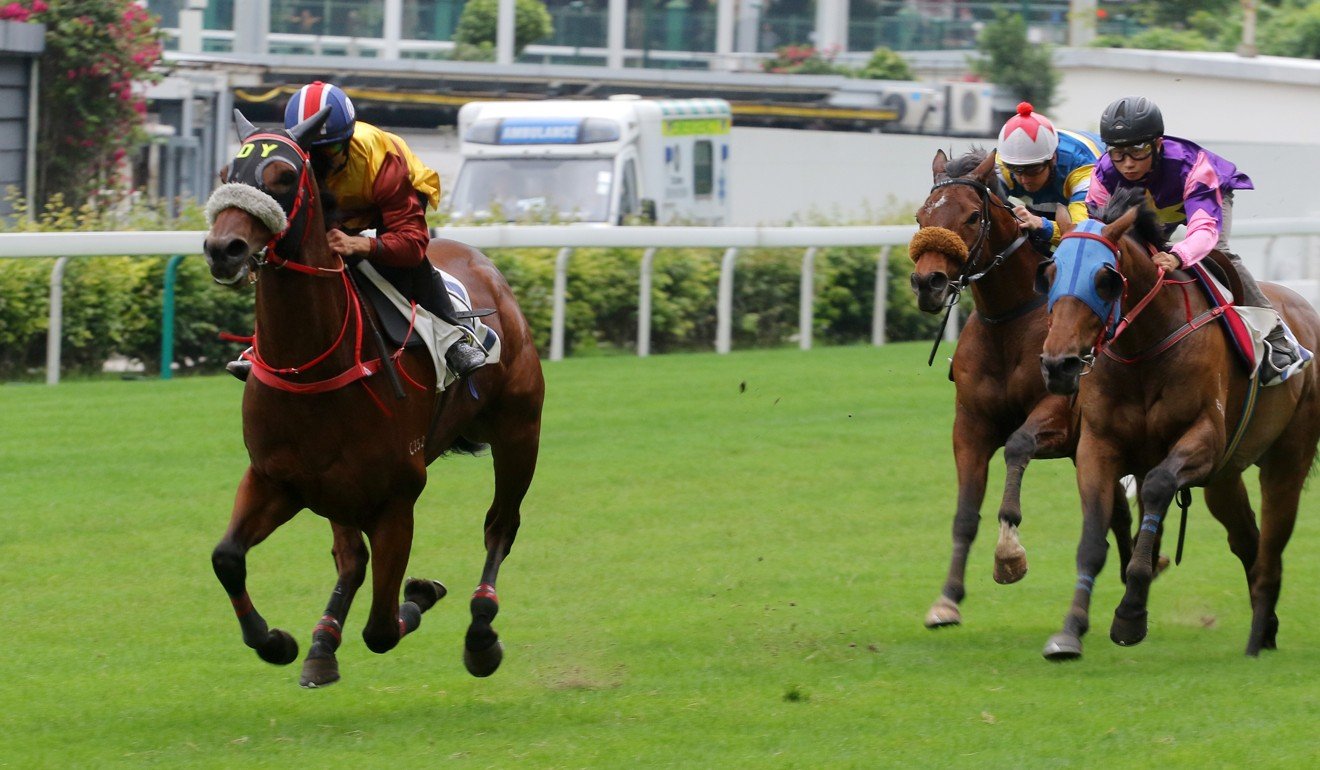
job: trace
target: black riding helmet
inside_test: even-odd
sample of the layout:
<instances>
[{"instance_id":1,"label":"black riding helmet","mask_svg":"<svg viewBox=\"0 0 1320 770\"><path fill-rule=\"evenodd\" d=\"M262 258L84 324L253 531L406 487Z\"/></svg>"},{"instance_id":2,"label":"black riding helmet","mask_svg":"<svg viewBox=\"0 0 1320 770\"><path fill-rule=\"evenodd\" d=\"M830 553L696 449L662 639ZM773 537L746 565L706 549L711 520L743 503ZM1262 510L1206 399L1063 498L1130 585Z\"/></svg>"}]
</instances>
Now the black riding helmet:
<instances>
[{"instance_id":1,"label":"black riding helmet","mask_svg":"<svg viewBox=\"0 0 1320 770\"><path fill-rule=\"evenodd\" d=\"M1151 101L1144 97L1125 97L1111 103L1105 108L1100 121L1100 132L1102 141L1108 146L1126 146L1154 140L1164 134L1164 122L1159 108Z\"/></svg>"}]
</instances>

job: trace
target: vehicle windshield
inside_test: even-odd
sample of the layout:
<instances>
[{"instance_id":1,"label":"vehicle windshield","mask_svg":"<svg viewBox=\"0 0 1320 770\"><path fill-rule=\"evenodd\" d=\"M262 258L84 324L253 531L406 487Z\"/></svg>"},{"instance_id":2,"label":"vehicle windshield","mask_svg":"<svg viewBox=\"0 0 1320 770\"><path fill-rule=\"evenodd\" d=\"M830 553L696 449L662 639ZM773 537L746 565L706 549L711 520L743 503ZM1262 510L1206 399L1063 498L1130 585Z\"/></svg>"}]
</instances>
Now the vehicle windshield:
<instances>
[{"instance_id":1,"label":"vehicle windshield","mask_svg":"<svg viewBox=\"0 0 1320 770\"><path fill-rule=\"evenodd\" d=\"M608 216L613 179L612 158L574 159L523 158L472 159L464 163L450 200L450 210L454 217L474 219L605 222Z\"/></svg>"}]
</instances>

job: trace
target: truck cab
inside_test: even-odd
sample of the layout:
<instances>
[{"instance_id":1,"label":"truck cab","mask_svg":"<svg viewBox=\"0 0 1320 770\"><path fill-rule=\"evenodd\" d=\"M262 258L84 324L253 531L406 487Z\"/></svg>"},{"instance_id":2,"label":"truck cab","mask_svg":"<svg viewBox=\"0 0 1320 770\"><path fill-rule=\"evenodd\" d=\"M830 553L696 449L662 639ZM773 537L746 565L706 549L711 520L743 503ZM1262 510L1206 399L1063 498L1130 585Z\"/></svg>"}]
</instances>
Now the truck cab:
<instances>
[{"instance_id":1,"label":"truck cab","mask_svg":"<svg viewBox=\"0 0 1320 770\"><path fill-rule=\"evenodd\" d=\"M575 222L605 225L636 223L726 225L729 218L728 170L732 117L727 101L715 99L651 100L636 97L616 97L606 100L576 101L571 100L472 102L461 107L458 122L461 164L447 207L456 220Z\"/></svg>"}]
</instances>

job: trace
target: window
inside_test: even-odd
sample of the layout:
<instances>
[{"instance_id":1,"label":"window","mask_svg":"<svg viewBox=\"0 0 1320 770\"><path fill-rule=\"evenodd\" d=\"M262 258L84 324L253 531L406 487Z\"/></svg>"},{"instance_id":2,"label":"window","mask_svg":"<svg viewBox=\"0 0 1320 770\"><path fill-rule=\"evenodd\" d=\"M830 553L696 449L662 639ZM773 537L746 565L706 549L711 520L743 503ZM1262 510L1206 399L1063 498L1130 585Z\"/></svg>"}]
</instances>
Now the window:
<instances>
[{"instance_id":1,"label":"window","mask_svg":"<svg viewBox=\"0 0 1320 770\"><path fill-rule=\"evenodd\" d=\"M714 165L713 146L712 142L708 140L695 141L693 156L694 194L698 196L711 196L713 189Z\"/></svg>"}]
</instances>

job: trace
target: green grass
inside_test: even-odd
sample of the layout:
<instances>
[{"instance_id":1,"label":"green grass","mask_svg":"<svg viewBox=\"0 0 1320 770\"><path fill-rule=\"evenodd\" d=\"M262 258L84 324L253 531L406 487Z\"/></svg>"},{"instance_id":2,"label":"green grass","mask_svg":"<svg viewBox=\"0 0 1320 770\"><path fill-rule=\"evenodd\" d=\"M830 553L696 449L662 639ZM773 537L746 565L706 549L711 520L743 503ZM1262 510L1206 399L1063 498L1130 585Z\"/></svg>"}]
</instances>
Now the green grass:
<instances>
[{"instance_id":1,"label":"green grass","mask_svg":"<svg viewBox=\"0 0 1320 770\"><path fill-rule=\"evenodd\" d=\"M298 667L272 668L245 647L208 557L224 528L245 456L239 433L239 386L227 377L0 387L0 600L7 638L0 659L0 765L14 767L192 766L727 767L1303 767L1319 753L1320 533L1316 491L1309 489L1287 558L1278 651L1253 660L1242 655L1250 619L1245 584L1221 529L1198 502L1192 511L1185 562L1155 582L1148 641L1132 649L1113 646L1106 630L1122 590L1113 561L1099 579L1084 660L1055 666L1039 656L1071 599L1079 515L1071 464L1037 462L1027 474L1023 536L1032 569L1022 584L998 587L991 579L994 514L1003 468L996 458L980 537L972 554L963 627L931 633L921 622L946 573L955 484L949 437L954 392L941 366L925 367L926 344L569 361L545 365L548 385L541 463L526 505L520 538L500 577L505 665L489 680L470 678L459 661L467 602L482 562L480 528L490 492L490 458L451 457L435 463L419 510L410 574L443 580L453 591L394 652L374 656L360 641L367 593L350 616L339 655L344 681L319 692L297 688ZM305 644L334 583L328 526L305 512L250 554L248 586L263 615Z\"/></svg>"}]
</instances>

